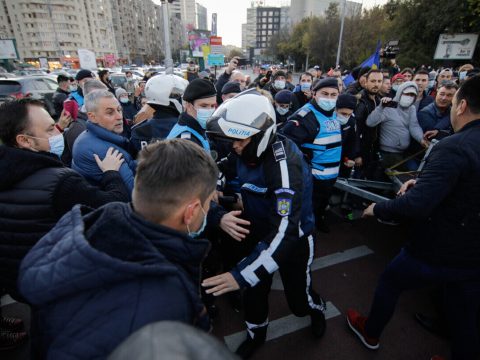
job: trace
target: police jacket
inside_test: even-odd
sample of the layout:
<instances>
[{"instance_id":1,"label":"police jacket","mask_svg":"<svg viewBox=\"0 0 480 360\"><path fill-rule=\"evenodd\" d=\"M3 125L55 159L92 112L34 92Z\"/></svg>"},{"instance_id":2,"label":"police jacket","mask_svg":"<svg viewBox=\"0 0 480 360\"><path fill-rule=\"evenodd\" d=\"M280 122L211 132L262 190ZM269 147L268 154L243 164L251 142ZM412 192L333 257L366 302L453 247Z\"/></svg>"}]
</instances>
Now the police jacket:
<instances>
[{"instance_id":1,"label":"police jacket","mask_svg":"<svg viewBox=\"0 0 480 360\"><path fill-rule=\"evenodd\" d=\"M341 157L341 134L340 125L333 110L329 112L320 109L314 98L290 117L288 123L282 128L282 133L293 140L300 148L311 164L313 176L319 180L328 180L336 178L338 175Z\"/></svg>"},{"instance_id":2,"label":"police jacket","mask_svg":"<svg viewBox=\"0 0 480 360\"><path fill-rule=\"evenodd\" d=\"M173 127L178 122L179 113L173 105L167 106L154 105L155 107L155 112L153 118L132 127L131 132L131 141L133 146L139 151L153 141L165 139L168 135Z\"/></svg>"},{"instance_id":3,"label":"police jacket","mask_svg":"<svg viewBox=\"0 0 480 360\"><path fill-rule=\"evenodd\" d=\"M187 139L195 143L203 148L210 153L210 145L205 131L200 125L197 120L185 112L183 112L180 116L177 123L170 132L167 137L168 139L177 138Z\"/></svg>"},{"instance_id":4,"label":"police jacket","mask_svg":"<svg viewBox=\"0 0 480 360\"><path fill-rule=\"evenodd\" d=\"M241 190L245 218L251 222L250 233L244 241L253 247L251 254L234 268L231 272L240 286L254 286L274 272L287 260L291 251L302 241L307 241L304 235L308 236L313 232L314 224L311 201L312 197L312 180L308 166L304 160L301 152L293 142L279 134L266 150L259 163L255 165L246 163L239 157L237 163L237 174Z\"/></svg>"},{"instance_id":5,"label":"police jacket","mask_svg":"<svg viewBox=\"0 0 480 360\"><path fill-rule=\"evenodd\" d=\"M76 172L64 166L58 157L49 153L32 151L4 146L0 146L0 221L1 225L0 230L0 288L5 288L11 295L15 296L17 275L20 262L25 255L38 240L53 227L60 217L68 211L76 204L83 204L93 207L98 207L108 202L115 201L128 201L129 195L117 171L109 171L103 174L100 188L93 187L82 177Z\"/></svg>"},{"instance_id":6,"label":"police jacket","mask_svg":"<svg viewBox=\"0 0 480 360\"><path fill-rule=\"evenodd\" d=\"M89 121L87 121L87 128L76 140L73 147L73 153L72 168L77 171L92 183L97 184L101 181L103 174L102 170L98 166L94 157L94 154L98 155L100 159L104 158L109 148L112 147L117 150L122 154L124 161L119 169L119 173L130 192L133 190L134 178L136 170L136 162L129 152L129 141L125 138Z\"/></svg>"},{"instance_id":7,"label":"police jacket","mask_svg":"<svg viewBox=\"0 0 480 360\"><path fill-rule=\"evenodd\" d=\"M134 212L130 204L112 203L92 212L77 206L67 213L51 231L39 241L22 262L19 280L19 288L24 297L35 307L34 322L41 325L36 331L40 358L57 359L105 359L123 341L132 333L151 322L166 320L177 321L207 329L209 324L199 295L200 265L208 249L208 241L193 238L177 231L149 222Z\"/></svg>"},{"instance_id":8,"label":"police jacket","mask_svg":"<svg viewBox=\"0 0 480 360\"><path fill-rule=\"evenodd\" d=\"M381 100L379 96L375 96L373 100L368 96L367 90L362 90L354 112L357 126L356 136L355 157L361 156L365 160L378 146L378 127L369 127L366 125L366 121L371 112L379 105Z\"/></svg>"},{"instance_id":9,"label":"police jacket","mask_svg":"<svg viewBox=\"0 0 480 360\"><path fill-rule=\"evenodd\" d=\"M374 213L378 218L386 220L405 220L414 225L413 230L407 250L412 256L433 265L457 268L480 268L480 141L480 119L469 123L456 133L441 140L432 150L421 173L414 187L407 191L405 195L389 201L376 204L374 208Z\"/></svg>"},{"instance_id":10,"label":"police jacket","mask_svg":"<svg viewBox=\"0 0 480 360\"><path fill-rule=\"evenodd\" d=\"M54 120L58 120L63 110L63 102L69 97L70 93L70 92L62 90L61 88L57 88L57 89L54 94L52 100L54 107L55 113Z\"/></svg>"}]
</instances>

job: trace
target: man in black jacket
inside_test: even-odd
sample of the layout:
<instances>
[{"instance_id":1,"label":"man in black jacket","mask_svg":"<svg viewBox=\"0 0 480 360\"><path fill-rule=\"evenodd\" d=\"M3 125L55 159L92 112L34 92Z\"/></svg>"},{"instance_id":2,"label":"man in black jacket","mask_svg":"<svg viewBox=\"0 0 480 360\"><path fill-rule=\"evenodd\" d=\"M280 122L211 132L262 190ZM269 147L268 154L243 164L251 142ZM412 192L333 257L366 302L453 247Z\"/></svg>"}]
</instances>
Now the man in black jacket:
<instances>
[{"instance_id":1,"label":"man in black jacket","mask_svg":"<svg viewBox=\"0 0 480 360\"><path fill-rule=\"evenodd\" d=\"M452 359L478 359L480 346L476 321L480 302L480 141L480 76L465 81L452 101L451 120L455 134L442 140L433 148L419 177L404 184L399 193L400 197L389 201L371 205L364 211L364 216L374 216L383 220L407 220L415 224L415 230L410 241L387 267L380 279L368 318L362 316L354 310L348 310L347 319L350 327L367 348L374 349L379 348L379 337L392 316L399 297L403 291L437 284L445 287L445 306L452 336Z\"/></svg>"},{"instance_id":2,"label":"man in black jacket","mask_svg":"<svg viewBox=\"0 0 480 360\"><path fill-rule=\"evenodd\" d=\"M52 100L54 107L55 111L55 115L54 120L58 120L63 110L63 103L70 95L70 91L73 90L70 86L70 81L74 80L66 74L61 74L57 76L58 87L53 96Z\"/></svg>"},{"instance_id":3,"label":"man in black jacket","mask_svg":"<svg viewBox=\"0 0 480 360\"><path fill-rule=\"evenodd\" d=\"M53 120L40 102L26 99L0 104L0 139L4 145L0 147L0 221L1 225L0 236L0 288L18 299L16 282L20 262L33 245L54 226L57 221L76 204L83 204L95 208L112 201L129 201L129 194L118 172L123 160L117 151L110 150L103 162L96 157L98 165L104 172L100 188L91 186L85 179L76 172L64 166L59 158L64 146L63 137L56 128Z\"/></svg>"}]
</instances>

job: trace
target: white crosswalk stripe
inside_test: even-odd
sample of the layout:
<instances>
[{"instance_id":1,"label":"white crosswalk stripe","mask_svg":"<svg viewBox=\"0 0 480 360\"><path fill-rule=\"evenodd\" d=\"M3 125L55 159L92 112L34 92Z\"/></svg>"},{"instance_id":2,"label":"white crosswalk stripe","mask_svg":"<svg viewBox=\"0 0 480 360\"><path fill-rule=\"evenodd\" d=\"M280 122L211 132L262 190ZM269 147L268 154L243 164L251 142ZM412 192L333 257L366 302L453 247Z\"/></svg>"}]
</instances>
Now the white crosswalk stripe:
<instances>
[{"instance_id":1,"label":"white crosswalk stripe","mask_svg":"<svg viewBox=\"0 0 480 360\"><path fill-rule=\"evenodd\" d=\"M308 316L300 318L292 314L287 316L280 318L270 322L267 333L267 341L272 340L304 328L310 326L310 317ZM246 331L241 331L224 337L224 340L228 348L232 351L236 350L246 337ZM327 302L327 310L325 314L326 319L328 319L341 315L340 311L330 302Z\"/></svg>"}]
</instances>

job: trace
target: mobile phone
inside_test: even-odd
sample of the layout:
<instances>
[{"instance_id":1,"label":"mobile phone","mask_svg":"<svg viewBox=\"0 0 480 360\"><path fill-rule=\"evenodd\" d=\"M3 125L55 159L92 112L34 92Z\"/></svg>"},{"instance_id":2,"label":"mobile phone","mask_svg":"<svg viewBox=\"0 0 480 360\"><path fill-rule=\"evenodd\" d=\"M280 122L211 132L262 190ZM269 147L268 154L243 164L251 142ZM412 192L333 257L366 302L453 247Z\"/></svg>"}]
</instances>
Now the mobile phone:
<instances>
[{"instance_id":1,"label":"mobile phone","mask_svg":"<svg viewBox=\"0 0 480 360\"><path fill-rule=\"evenodd\" d=\"M398 102L391 100L393 101L391 101L387 103L382 103L383 107L397 108L398 106Z\"/></svg>"},{"instance_id":2,"label":"mobile phone","mask_svg":"<svg viewBox=\"0 0 480 360\"><path fill-rule=\"evenodd\" d=\"M265 76L265 77L269 79L272 75L272 71L270 70L268 70Z\"/></svg>"},{"instance_id":3,"label":"mobile phone","mask_svg":"<svg viewBox=\"0 0 480 360\"><path fill-rule=\"evenodd\" d=\"M247 64L247 60L244 58L239 58L237 61L237 65L239 66L243 66Z\"/></svg>"},{"instance_id":4,"label":"mobile phone","mask_svg":"<svg viewBox=\"0 0 480 360\"><path fill-rule=\"evenodd\" d=\"M76 120L78 115L79 108L78 105L75 100L71 99L68 99L64 101L63 105L65 112L68 112L72 117L72 118Z\"/></svg>"}]
</instances>

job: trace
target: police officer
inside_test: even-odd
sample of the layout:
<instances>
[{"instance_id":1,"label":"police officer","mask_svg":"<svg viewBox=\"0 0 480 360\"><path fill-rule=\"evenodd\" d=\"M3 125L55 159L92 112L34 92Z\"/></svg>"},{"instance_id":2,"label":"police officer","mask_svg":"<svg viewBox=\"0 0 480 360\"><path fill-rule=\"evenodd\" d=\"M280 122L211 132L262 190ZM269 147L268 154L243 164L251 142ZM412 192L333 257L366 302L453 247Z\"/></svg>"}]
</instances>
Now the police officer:
<instances>
[{"instance_id":1,"label":"police officer","mask_svg":"<svg viewBox=\"0 0 480 360\"><path fill-rule=\"evenodd\" d=\"M237 156L236 171L240 185L245 217L251 223L250 232L243 242L247 248L244 254L239 254L240 258L246 256L238 265L229 272L204 280L202 285L210 289L206 291L217 296L241 288L246 288L244 295L245 318L248 331L247 338L235 352L243 358L248 358L265 342L268 320L268 296L272 281L272 274L278 269L282 278L289 307L296 316L311 316L313 334L318 337L323 336L325 330L324 303L312 288L310 267L313 256L313 236L314 225L311 204L311 193L312 185L308 165L304 162L302 153L292 141L276 133L275 114L273 107L269 100L253 88L241 93L220 106L207 123L207 131L210 138L214 141L219 138L226 138L232 140L232 148Z\"/></svg>"},{"instance_id":2,"label":"police officer","mask_svg":"<svg viewBox=\"0 0 480 360\"><path fill-rule=\"evenodd\" d=\"M205 131L207 121L213 113L217 105L216 97L217 93L215 87L210 81L203 79L194 79L187 87L183 96L184 104L184 112L182 112L176 124L167 136L168 139L175 138L189 139L202 147L208 152L210 152L210 146Z\"/></svg>"},{"instance_id":3,"label":"police officer","mask_svg":"<svg viewBox=\"0 0 480 360\"><path fill-rule=\"evenodd\" d=\"M338 175L341 156L341 133L340 124L336 118L335 107L339 92L337 78L326 78L316 82L313 88L313 98L289 118L289 122L284 127L282 132L296 143L306 155L311 165L311 171L313 175L313 199L315 218L317 229L324 232L329 232L329 227L325 220L325 210L334 184Z\"/></svg>"},{"instance_id":4,"label":"police officer","mask_svg":"<svg viewBox=\"0 0 480 360\"><path fill-rule=\"evenodd\" d=\"M189 82L175 75L157 75L148 80L145 87L145 93L147 100L147 104L155 110L153 118L139 124L132 128L131 142L137 150L140 150L149 144L152 140L161 139L165 139L178 120L178 118L183 109L181 102L181 98Z\"/></svg>"}]
</instances>

